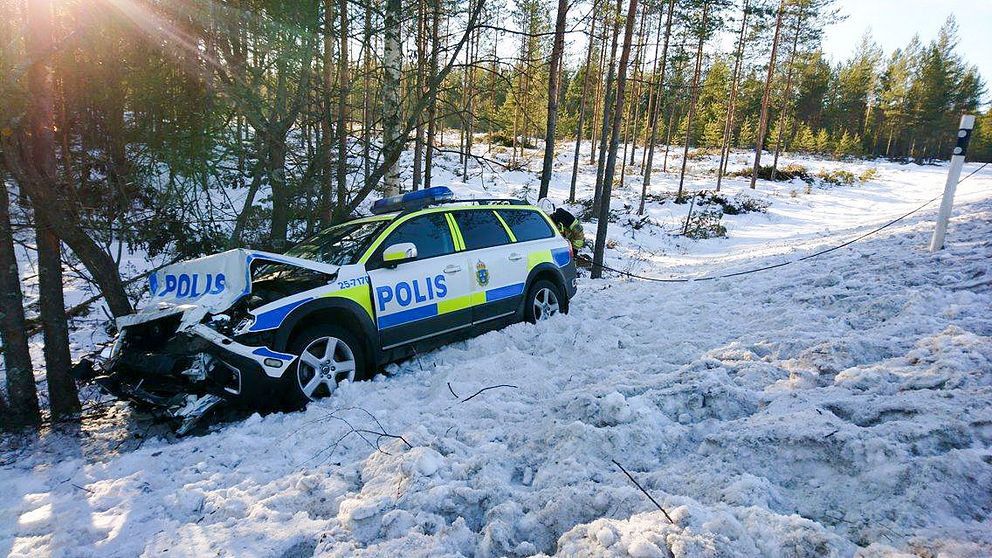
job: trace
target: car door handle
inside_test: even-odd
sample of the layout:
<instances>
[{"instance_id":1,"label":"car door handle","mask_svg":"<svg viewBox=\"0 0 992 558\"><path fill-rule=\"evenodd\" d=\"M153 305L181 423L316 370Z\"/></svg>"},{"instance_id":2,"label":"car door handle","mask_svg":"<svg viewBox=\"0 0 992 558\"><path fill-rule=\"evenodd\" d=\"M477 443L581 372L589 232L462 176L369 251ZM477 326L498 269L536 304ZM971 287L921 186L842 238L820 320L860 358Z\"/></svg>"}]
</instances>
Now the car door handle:
<instances>
[{"instance_id":1,"label":"car door handle","mask_svg":"<svg viewBox=\"0 0 992 558\"><path fill-rule=\"evenodd\" d=\"M462 267L458 265L449 265L443 269L443 272L446 273L450 274L460 272L462 269Z\"/></svg>"},{"instance_id":2,"label":"car door handle","mask_svg":"<svg viewBox=\"0 0 992 558\"><path fill-rule=\"evenodd\" d=\"M520 260L524 257L522 254L516 253L513 253L509 254L508 259L511 261L516 261Z\"/></svg>"}]
</instances>

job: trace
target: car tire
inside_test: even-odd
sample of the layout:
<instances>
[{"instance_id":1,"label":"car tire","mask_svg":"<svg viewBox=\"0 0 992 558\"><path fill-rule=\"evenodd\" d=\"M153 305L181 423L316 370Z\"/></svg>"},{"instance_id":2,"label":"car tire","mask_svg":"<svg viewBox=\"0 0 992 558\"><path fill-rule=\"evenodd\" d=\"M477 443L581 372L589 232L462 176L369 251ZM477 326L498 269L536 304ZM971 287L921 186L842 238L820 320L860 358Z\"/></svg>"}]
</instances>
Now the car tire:
<instances>
[{"instance_id":1,"label":"car tire","mask_svg":"<svg viewBox=\"0 0 992 558\"><path fill-rule=\"evenodd\" d=\"M368 360L364 346L356 335L346 328L331 324L318 324L306 328L295 335L289 345L289 351L293 354L299 355L294 364L290 366L283 380L287 405L290 409L302 409L311 401L332 395L338 384L345 379L352 381L368 379Z\"/></svg>"},{"instance_id":2,"label":"car tire","mask_svg":"<svg viewBox=\"0 0 992 558\"><path fill-rule=\"evenodd\" d=\"M536 282L531 286L525 299L524 314L526 320L532 324L550 318L559 313L565 313L564 296L560 288L551 281L542 279Z\"/></svg>"}]
</instances>

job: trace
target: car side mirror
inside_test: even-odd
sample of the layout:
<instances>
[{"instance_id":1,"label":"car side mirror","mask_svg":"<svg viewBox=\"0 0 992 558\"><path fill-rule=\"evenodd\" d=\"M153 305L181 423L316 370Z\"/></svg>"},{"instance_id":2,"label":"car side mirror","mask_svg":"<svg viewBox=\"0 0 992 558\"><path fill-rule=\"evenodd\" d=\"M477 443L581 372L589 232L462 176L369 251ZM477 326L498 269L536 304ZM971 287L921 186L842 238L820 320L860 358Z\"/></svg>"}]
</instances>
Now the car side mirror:
<instances>
[{"instance_id":1,"label":"car side mirror","mask_svg":"<svg viewBox=\"0 0 992 558\"><path fill-rule=\"evenodd\" d=\"M402 263L416 259L418 254L417 248L415 244L407 242L390 245L383 251L383 264L388 267L394 267Z\"/></svg>"}]
</instances>

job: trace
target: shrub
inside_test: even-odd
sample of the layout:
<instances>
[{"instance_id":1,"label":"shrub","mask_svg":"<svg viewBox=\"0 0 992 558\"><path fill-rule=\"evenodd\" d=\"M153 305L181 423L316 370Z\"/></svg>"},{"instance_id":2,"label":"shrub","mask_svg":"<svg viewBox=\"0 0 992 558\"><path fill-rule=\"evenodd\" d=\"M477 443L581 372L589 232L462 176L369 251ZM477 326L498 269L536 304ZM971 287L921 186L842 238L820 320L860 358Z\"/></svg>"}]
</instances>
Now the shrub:
<instances>
[{"instance_id":1,"label":"shrub","mask_svg":"<svg viewBox=\"0 0 992 558\"><path fill-rule=\"evenodd\" d=\"M702 239L726 237L727 230L721 223L723 212L717 208L710 208L696 212L690 215L685 230L685 236L695 239Z\"/></svg>"},{"instance_id":2,"label":"shrub","mask_svg":"<svg viewBox=\"0 0 992 558\"><path fill-rule=\"evenodd\" d=\"M854 184L856 180L855 175L849 171L841 169L837 169L830 171L823 169L817 172L816 177L825 183L841 186L846 186Z\"/></svg>"},{"instance_id":3,"label":"shrub","mask_svg":"<svg viewBox=\"0 0 992 558\"><path fill-rule=\"evenodd\" d=\"M789 181L798 178L808 183L814 180L805 167L795 163L776 169L775 178L776 181ZM772 166L759 166L758 174L758 178L765 180L771 180ZM750 177L752 173L751 168L746 168L728 174L728 176L741 177Z\"/></svg>"},{"instance_id":4,"label":"shrub","mask_svg":"<svg viewBox=\"0 0 992 558\"><path fill-rule=\"evenodd\" d=\"M870 167L861 173L858 178L860 182L868 182L874 180L878 175L878 169L875 167Z\"/></svg>"},{"instance_id":5,"label":"shrub","mask_svg":"<svg viewBox=\"0 0 992 558\"><path fill-rule=\"evenodd\" d=\"M717 148L697 148L692 150L688 153L687 160L697 160L705 158L705 157L719 155L721 151Z\"/></svg>"},{"instance_id":6,"label":"shrub","mask_svg":"<svg viewBox=\"0 0 992 558\"><path fill-rule=\"evenodd\" d=\"M488 137L488 143L505 147L513 147L513 136L503 132L492 132ZM522 146L523 148L532 149L536 147L536 145L532 138L526 137L518 137L518 146Z\"/></svg>"},{"instance_id":7,"label":"shrub","mask_svg":"<svg viewBox=\"0 0 992 558\"><path fill-rule=\"evenodd\" d=\"M508 134L501 132L493 132L489 134L488 141L491 144L497 145L505 147L513 147L513 138Z\"/></svg>"},{"instance_id":8,"label":"shrub","mask_svg":"<svg viewBox=\"0 0 992 558\"><path fill-rule=\"evenodd\" d=\"M703 191L698 193L696 203L697 205L718 205L723 214L735 215L755 212L764 213L770 205L769 202L755 198L743 193L739 193L729 198L720 193L714 192Z\"/></svg>"}]
</instances>

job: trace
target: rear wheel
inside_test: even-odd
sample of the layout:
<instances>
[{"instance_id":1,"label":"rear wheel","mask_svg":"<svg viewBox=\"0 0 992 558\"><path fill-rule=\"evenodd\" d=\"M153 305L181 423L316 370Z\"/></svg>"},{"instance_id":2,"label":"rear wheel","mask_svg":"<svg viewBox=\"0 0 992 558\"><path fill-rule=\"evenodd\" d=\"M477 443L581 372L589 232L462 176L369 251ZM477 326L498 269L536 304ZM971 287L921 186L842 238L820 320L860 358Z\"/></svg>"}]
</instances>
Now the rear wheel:
<instances>
[{"instance_id":1,"label":"rear wheel","mask_svg":"<svg viewBox=\"0 0 992 558\"><path fill-rule=\"evenodd\" d=\"M550 281L542 279L534 283L529 290L525 303L525 317L529 322L534 323L548 319L557 314L563 311L563 305L564 299L560 289L556 284Z\"/></svg>"},{"instance_id":2,"label":"rear wheel","mask_svg":"<svg viewBox=\"0 0 992 558\"><path fill-rule=\"evenodd\" d=\"M307 328L295 336L290 345L290 352L299 355L295 366L291 368L285 378L290 407L301 408L311 401L332 395L340 382L346 380L353 381L367 379L367 360L361 343L350 331L339 326L324 324Z\"/></svg>"}]
</instances>

